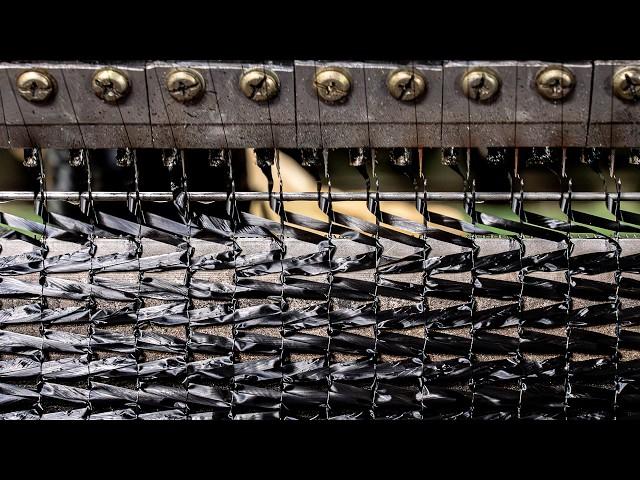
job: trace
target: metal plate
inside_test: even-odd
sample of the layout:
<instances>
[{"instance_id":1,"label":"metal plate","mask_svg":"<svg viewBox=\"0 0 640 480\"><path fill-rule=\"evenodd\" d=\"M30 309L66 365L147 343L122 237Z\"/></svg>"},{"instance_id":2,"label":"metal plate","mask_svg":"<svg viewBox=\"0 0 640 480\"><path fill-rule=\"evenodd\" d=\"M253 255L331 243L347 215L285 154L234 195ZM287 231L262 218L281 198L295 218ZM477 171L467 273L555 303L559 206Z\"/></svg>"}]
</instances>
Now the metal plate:
<instances>
[{"instance_id":1,"label":"metal plate","mask_svg":"<svg viewBox=\"0 0 640 480\"><path fill-rule=\"evenodd\" d=\"M232 63L198 61L194 62L138 62L110 65L126 72L131 82L131 93L117 104L107 104L92 92L90 82L95 69L108 65L80 63L0 63L0 147L99 148L131 147L178 148L325 147L332 148L370 146L378 148L424 146L428 147L451 146L465 147L512 146L576 146L637 146L640 142L640 104L621 101L611 94L611 77L619 67L640 62L600 61L565 64L576 76L576 89L562 102L554 103L543 98L535 89L536 72L549 64L541 62L511 62L377 63L298 61L291 63ZM58 90L52 101L47 103L31 103L19 96L15 89L15 77L26 68L46 68L56 79ZM476 66L490 67L499 74L502 84L499 95L492 102L480 103L468 100L461 90L460 79L466 70ZM164 77L175 66L196 68L206 80L206 92L199 101L186 104L174 100L167 92ZM317 70L326 66L337 66L349 70L353 88L345 101L334 105L319 100L312 82ZM265 104L245 98L237 84L244 68L267 67L278 75L280 83L279 95ZM427 80L427 93L416 102L399 102L387 92L386 79L389 73L399 67L416 68Z\"/></svg>"}]
</instances>

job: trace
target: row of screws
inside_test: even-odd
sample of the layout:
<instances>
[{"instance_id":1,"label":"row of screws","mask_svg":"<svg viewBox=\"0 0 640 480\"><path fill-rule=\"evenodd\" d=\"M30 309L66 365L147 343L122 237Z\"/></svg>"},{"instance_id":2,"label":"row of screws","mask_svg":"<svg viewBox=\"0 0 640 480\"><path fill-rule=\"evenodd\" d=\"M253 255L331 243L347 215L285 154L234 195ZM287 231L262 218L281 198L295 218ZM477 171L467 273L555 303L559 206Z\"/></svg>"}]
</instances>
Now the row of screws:
<instances>
[{"instance_id":1,"label":"row of screws","mask_svg":"<svg viewBox=\"0 0 640 480\"><path fill-rule=\"evenodd\" d=\"M171 97L182 103L196 102L206 92L206 81L200 72L191 68L174 68L166 75L166 87ZM317 71L313 83L318 96L327 103L340 103L346 100L352 88L352 79L347 69L337 67L326 67ZM571 70L562 66L550 66L538 71L535 82L538 93L546 99L555 102L562 101L572 92L576 84L576 78ZM470 99L481 103L494 100L500 91L501 81L496 71L486 67L475 67L465 72L461 79L462 92ZM280 81L273 71L262 68L253 68L242 72L239 81L239 88L246 97L258 103L274 99L280 91ZM131 83L125 72L112 67L106 67L97 70L93 75L91 85L95 94L104 101L114 103L126 97L131 89ZM21 73L16 79L17 89L22 97L31 102L45 102L53 99L58 85L50 73L42 69L33 69ZM388 75L386 84L390 95L399 101L410 102L418 99L424 95L428 86L426 78L418 70L398 69ZM612 87L616 96L622 100L634 102L640 99L640 67L628 66L617 71L613 76Z\"/></svg>"}]
</instances>

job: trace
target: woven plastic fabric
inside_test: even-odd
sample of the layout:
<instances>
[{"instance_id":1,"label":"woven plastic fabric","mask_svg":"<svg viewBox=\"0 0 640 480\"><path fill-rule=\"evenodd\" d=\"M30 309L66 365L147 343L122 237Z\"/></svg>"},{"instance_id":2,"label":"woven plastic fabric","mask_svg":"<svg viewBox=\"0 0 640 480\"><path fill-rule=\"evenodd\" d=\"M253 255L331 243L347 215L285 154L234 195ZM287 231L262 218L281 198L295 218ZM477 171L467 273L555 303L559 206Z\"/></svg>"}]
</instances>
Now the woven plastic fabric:
<instances>
[{"instance_id":1,"label":"woven plastic fabric","mask_svg":"<svg viewBox=\"0 0 640 480\"><path fill-rule=\"evenodd\" d=\"M276 189L269 204L280 222L249 215L236 201L231 161L219 170L229 177L228 201L223 205L189 202L187 181L179 161L170 172L175 201L168 204L139 202L135 160L127 171L136 186L127 205L99 204L90 200L79 205L48 202L42 181L34 203L41 222L1 212L0 302L0 418L5 419L541 419L603 419L635 417L639 409L640 293L640 249L618 237L621 232L637 232L635 214L615 209L616 220L605 220L564 205L567 221L554 220L516 208L518 221L482 212L471 191L466 201L469 223L430 211L418 192L417 206L425 222L412 222L381 210L375 175L368 206L376 221L371 223L339 212L329 197L319 197L318 207L326 214L327 222L288 212ZM500 238L487 234L490 227L508 232ZM575 233L592 233L592 239L575 240ZM593 228L609 229L614 235L604 235ZM269 177L270 162L261 165Z\"/></svg>"}]
</instances>

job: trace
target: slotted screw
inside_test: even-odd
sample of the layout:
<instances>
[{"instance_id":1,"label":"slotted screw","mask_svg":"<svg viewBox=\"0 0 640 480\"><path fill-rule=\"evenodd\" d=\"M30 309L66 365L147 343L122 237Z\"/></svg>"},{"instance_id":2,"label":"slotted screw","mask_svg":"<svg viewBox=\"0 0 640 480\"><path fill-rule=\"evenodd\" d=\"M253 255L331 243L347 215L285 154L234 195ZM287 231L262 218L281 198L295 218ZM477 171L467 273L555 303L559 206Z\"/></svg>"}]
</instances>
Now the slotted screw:
<instances>
[{"instance_id":1,"label":"slotted screw","mask_svg":"<svg viewBox=\"0 0 640 480\"><path fill-rule=\"evenodd\" d=\"M470 99L475 101L484 102L488 101L494 98L499 91L501 83L498 74L491 69L483 67L477 67L469 70L462 76L461 83L463 93Z\"/></svg>"},{"instance_id":2,"label":"slotted screw","mask_svg":"<svg viewBox=\"0 0 640 480\"><path fill-rule=\"evenodd\" d=\"M43 70L28 70L21 73L16 79L16 84L18 92L20 96L30 102L45 102L52 99L56 90L56 83L53 77L47 72Z\"/></svg>"},{"instance_id":3,"label":"slotted screw","mask_svg":"<svg viewBox=\"0 0 640 480\"><path fill-rule=\"evenodd\" d=\"M387 87L390 94L397 100L409 102L418 99L425 93L427 85L425 77L417 71L404 69L399 69L390 73L387 79Z\"/></svg>"},{"instance_id":4,"label":"slotted screw","mask_svg":"<svg viewBox=\"0 0 640 480\"><path fill-rule=\"evenodd\" d=\"M197 70L190 68L174 68L167 73L166 82L167 88L171 97L181 103L194 102L200 98L205 93L206 83L204 77Z\"/></svg>"},{"instance_id":5,"label":"slotted screw","mask_svg":"<svg viewBox=\"0 0 640 480\"><path fill-rule=\"evenodd\" d=\"M244 71L240 77L239 84L241 90L247 98L257 102L262 102L270 100L278 95L280 88L279 80L276 74L270 70L258 67Z\"/></svg>"},{"instance_id":6,"label":"slotted screw","mask_svg":"<svg viewBox=\"0 0 640 480\"><path fill-rule=\"evenodd\" d=\"M545 98L552 101L560 101L567 97L574 89L576 82L575 76L571 70L561 66L549 66L540 70L536 76L536 88L539 94Z\"/></svg>"},{"instance_id":7,"label":"slotted screw","mask_svg":"<svg viewBox=\"0 0 640 480\"><path fill-rule=\"evenodd\" d=\"M619 70L614 74L613 81L613 87L615 95L622 100L632 102L640 100L640 67L634 66L628 66Z\"/></svg>"},{"instance_id":8,"label":"slotted screw","mask_svg":"<svg viewBox=\"0 0 640 480\"><path fill-rule=\"evenodd\" d=\"M317 71L314 80L314 86L319 97L324 101L328 103L338 103L346 100L351 90L351 79L349 73L345 69L337 67L326 67Z\"/></svg>"},{"instance_id":9,"label":"slotted screw","mask_svg":"<svg viewBox=\"0 0 640 480\"><path fill-rule=\"evenodd\" d=\"M110 67L106 67L97 70L92 77L92 89L97 96L106 102L114 103L122 99L128 95L131 87L129 80L126 74L120 70Z\"/></svg>"}]
</instances>

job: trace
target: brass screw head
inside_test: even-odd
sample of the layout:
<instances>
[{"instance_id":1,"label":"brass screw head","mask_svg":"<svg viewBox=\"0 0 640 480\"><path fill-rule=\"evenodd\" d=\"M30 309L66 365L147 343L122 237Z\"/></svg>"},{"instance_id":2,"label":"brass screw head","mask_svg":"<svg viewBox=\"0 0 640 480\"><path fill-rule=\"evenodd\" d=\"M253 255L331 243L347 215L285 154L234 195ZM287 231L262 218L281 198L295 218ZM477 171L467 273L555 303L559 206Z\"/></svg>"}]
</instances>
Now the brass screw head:
<instances>
[{"instance_id":1,"label":"brass screw head","mask_svg":"<svg viewBox=\"0 0 640 480\"><path fill-rule=\"evenodd\" d=\"M54 79L49 73L44 70L28 70L21 73L16 80L16 84L19 94L28 101L33 102L45 102L53 98L56 90L56 83Z\"/></svg>"},{"instance_id":2,"label":"brass screw head","mask_svg":"<svg viewBox=\"0 0 640 480\"><path fill-rule=\"evenodd\" d=\"M205 79L199 71L191 68L174 68L168 72L166 79L166 86L172 98L182 103L192 102L197 100L204 94L206 85Z\"/></svg>"},{"instance_id":3,"label":"brass screw head","mask_svg":"<svg viewBox=\"0 0 640 480\"><path fill-rule=\"evenodd\" d=\"M345 101L350 92L352 83L351 78L347 70L337 67L326 67L317 71L314 80L314 86L319 97L326 102L331 103L336 103Z\"/></svg>"},{"instance_id":4,"label":"brass screw head","mask_svg":"<svg viewBox=\"0 0 640 480\"><path fill-rule=\"evenodd\" d=\"M409 102L417 99L424 94L427 86L426 80L422 74L413 70L403 69L399 69L390 73L387 78L387 87L390 94L397 100Z\"/></svg>"},{"instance_id":5,"label":"brass screw head","mask_svg":"<svg viewBox=\"0 0 640 480\"><path fill-rule=\"evenodd\" d=\"M258 67L245 70L241 75L239 81L239 87L246 97L257 102L262 102L270 100L278 95L280 88L280 83L276 74L268 69Z\"/></svg>"},{"instance_id":6,"label":"brass screw head","mask_svg":"<svg viewBox=\"0 0 640 480\"><path fill-rule=\"evenodd\" d=\"M103 100L110 103L114 103L127 96L130 90L130 83L126 74L118 69L110 67L97 69L92 78L92 89L97 96Z\"/></svg>"},{"instance_id":7,"label":"brass screw head","mask_svg":"<svg viewBox=\"0 0 640 480\"><path fill-rule=\"evenodd\" d=\"M640 67L636 66L627 66L614 73L613 80L613 87L615 95L620 99L625 101L632 102L640 100Z\"/></svg>"},{"instance_id":8,"label":"brass screw head","mask_svg":"<svg viewBox=\"0 0 640 480\"><path fill-rule=\"evenodd\" d=\"M494 98L499 91L501 84L498 74L491 69L484 67L477 67L469 70L464 74L461 80L461 84L463 92L469 99L476 101L484 102L489 101Z\"/></svg>"},{"instance_id":9,"label":"brass screw head","mask_svg":"<svg viewBox=\"0 0 640 480\"><path fill-rule=\"evenodd\" d=\"M545 98L552 101L560 101L567 97L574 89L576 82L575 76L571 70L561 66L549 66L540 70L536 76L536 88L539 94Z\"/></svg>"}]
</instances>

